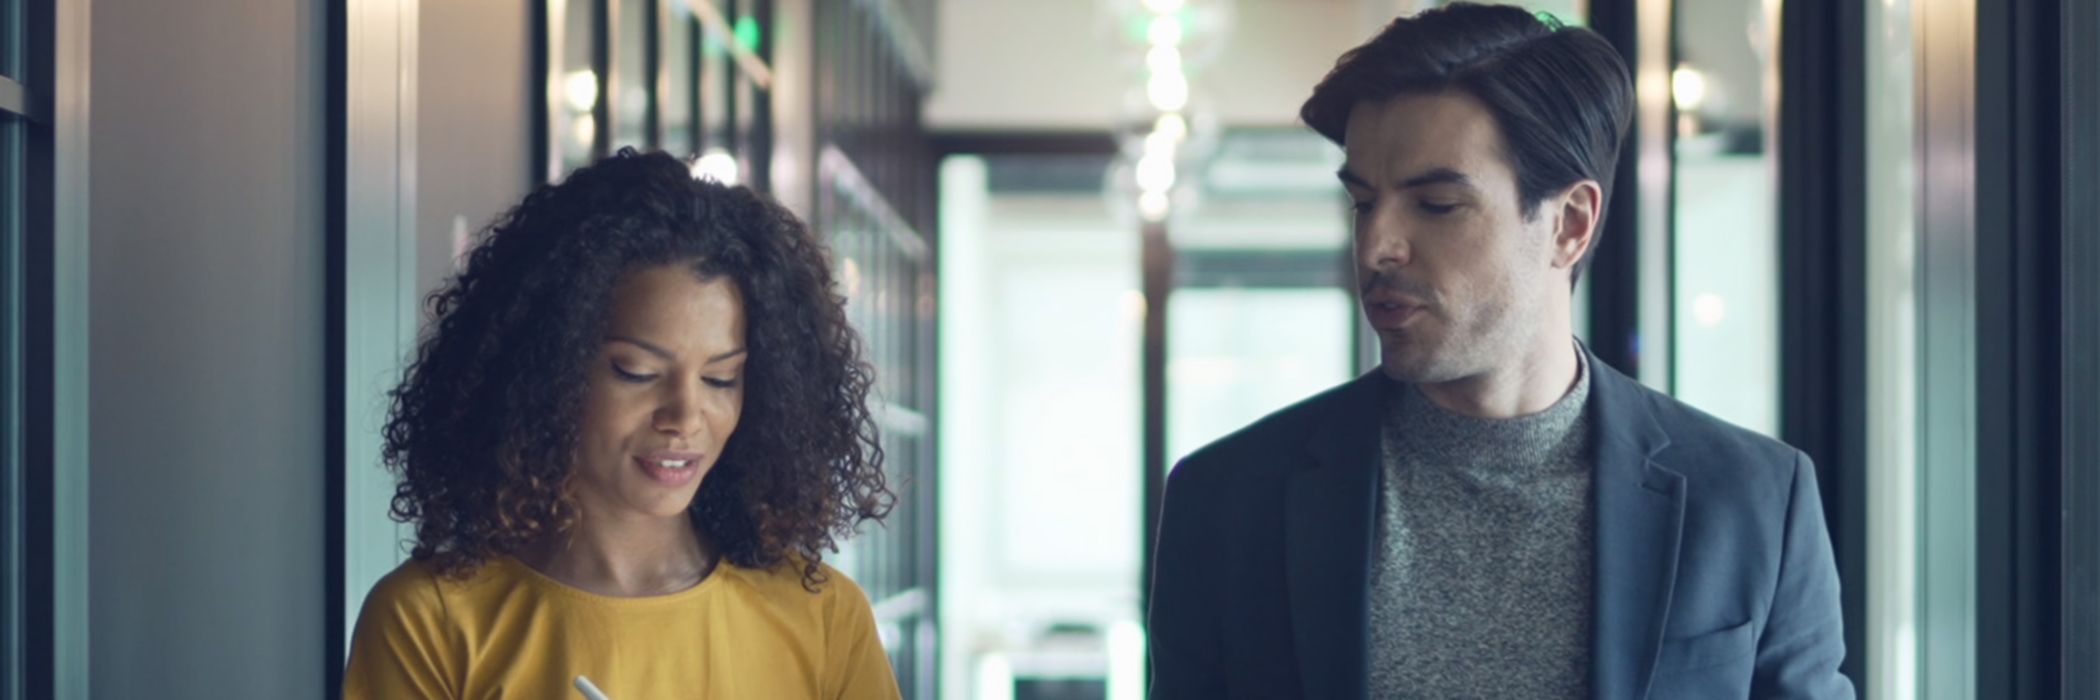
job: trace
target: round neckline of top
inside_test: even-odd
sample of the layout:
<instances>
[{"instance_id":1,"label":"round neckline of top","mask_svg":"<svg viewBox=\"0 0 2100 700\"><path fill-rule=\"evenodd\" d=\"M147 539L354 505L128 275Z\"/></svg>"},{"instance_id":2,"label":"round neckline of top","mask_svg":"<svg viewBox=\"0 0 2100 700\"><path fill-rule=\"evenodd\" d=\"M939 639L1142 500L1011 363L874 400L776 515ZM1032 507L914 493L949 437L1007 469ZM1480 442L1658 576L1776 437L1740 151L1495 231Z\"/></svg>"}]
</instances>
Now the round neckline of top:
<instances>
[{"instance_id":1,"label":"round neckline of top","mask_svg":"<svg viewBox=\"0 0 2100 700\"><path fill-rule=\"evenodd\" d=\"M502 565L522 570L524 578L536 587L562 595L594 603L612 605L650 605L679 602L702 595L718 586L717 582L730 570L736 567L725 558L720 559L709 573L692 586L676 591L657 595L637 596L611 596L582 589L560 581L538 570L512 555L502 555L499 560Z\"/></svg>"}]
</instances>

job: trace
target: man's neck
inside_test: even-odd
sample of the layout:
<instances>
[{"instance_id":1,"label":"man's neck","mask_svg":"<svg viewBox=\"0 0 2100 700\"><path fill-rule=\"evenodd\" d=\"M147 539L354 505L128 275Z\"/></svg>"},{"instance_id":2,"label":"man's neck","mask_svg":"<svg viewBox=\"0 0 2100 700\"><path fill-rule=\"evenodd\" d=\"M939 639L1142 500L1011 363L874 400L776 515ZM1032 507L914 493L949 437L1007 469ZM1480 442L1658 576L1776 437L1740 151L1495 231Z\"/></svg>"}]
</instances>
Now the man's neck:
<instances>
[{"instance_id":1,"label":"man's neck","mask_svg":"<svg viewBox=\"0 0 2100 700\"><path fill-rule=\"evenodd\" d=\"M688 517L658 518L639 516L593 519L586 514L571 531L550 538L521 557L528 565L563 583L597 594L618 597L637 597L668 594L689 588L707 576L717 560L716 549L695 531Z\"/></svg>"},{"instance_id":2,"label":"man's neck","mask_svg":"<svg viewBox=\"0 0 2100 700\"><path fill-rule=\"evenodd\" d=\"M1550 408L1571 390L1578 378L1579 364L1578 351L1571 337L1564 333L1547 333L1516 361L1479 374L1451 381L1418 384L1421 393L1447 411L1478 418L1503 419L1535 414Z\"/></svg>"}]
</instances>

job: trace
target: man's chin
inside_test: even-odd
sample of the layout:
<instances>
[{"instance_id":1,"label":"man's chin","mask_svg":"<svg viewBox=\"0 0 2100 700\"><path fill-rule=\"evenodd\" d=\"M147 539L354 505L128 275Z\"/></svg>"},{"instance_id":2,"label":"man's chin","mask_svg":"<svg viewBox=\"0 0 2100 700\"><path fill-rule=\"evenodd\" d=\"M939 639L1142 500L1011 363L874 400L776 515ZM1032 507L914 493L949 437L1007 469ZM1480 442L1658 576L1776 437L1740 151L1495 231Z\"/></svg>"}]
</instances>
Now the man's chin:
<instances>
[{"instance_id":1,"label":"man's chin","mask_svg":"<svg viewBox=\"0 0 2100 700\"><path fill-rule=\"evenodd\" d=\"M1440 357L1420 349L1411 348L1405 349L1382 348L1380 370L1388 377L1396 381L1413 384L1434 383L1451 379L1447 364L1439 361Z\"/></svg>"}]
</instances>

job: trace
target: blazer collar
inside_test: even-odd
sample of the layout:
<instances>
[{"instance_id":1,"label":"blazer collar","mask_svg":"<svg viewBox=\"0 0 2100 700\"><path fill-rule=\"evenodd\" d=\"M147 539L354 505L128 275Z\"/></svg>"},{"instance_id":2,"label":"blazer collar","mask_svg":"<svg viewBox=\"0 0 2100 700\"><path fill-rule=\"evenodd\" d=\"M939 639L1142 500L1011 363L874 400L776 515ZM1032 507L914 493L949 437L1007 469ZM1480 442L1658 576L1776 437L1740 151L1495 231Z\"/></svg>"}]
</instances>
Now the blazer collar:
<instances>
[{"instance_id":1,"label":"blazer collar","mask_svg":"<svg viewBox=\"0 0 2100 700\"><path fill-rule=\"evenodd\" d=\"M1661 645L1674 591L1685 508L1685 480L1681 473L1663 467L1654 457L1671 442L1654 414L1650 391L1591 355L1592 387L1590 406L1596 427L1593 490L1595 500L1594 619L1592 653L1594 696L1632 699L1645 697Z\"/></svg>"},{"instance_id":2,"label":"blazer collar","mask_svg":"<svg viewBox=\"0 0 2100 700\"><path fill-rule=\"evenodd\" d=\"M1291 475L1286 488L1284 520L1286 579L1296 654L1305 698L1362 698L1365 694L1366 672L1368 567L1379 481L1379 422L1387 392L1395 385L1376 368L1343 387L1310 433L1307 449L1313 457L1311 464Z\"/></svg>"}]
</instances>

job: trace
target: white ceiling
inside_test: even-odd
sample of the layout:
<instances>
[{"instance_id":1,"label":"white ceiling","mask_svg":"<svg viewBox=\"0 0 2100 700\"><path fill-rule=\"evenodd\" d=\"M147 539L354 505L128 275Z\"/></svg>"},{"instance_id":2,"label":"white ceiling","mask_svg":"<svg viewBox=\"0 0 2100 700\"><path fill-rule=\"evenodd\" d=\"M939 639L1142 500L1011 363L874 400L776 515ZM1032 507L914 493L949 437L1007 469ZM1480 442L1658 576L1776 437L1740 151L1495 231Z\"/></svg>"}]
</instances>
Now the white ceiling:
<instances>
[{"instance_id":1,"label":"white ceiling","mask_svg":"<svg viewBox=\"0 0 2100 700\"><path fill-rule=\"evenodd\" d=\"M938 13L936 85L926 107L926 123L935 130L1057 131L1110 129L1142 112L1143 49L1117 37L1111 0L941 0ZM1341 53L1370 37L1382 24L1416 4L1410 0L1231 0L1233 24L1217 57L1206 65L1189 67L1193 108L1214 114L1226 127L1295 125L1297 107ZM1187 0L1194 6L1222 0Z\"/></svg>"}]
</instances>

